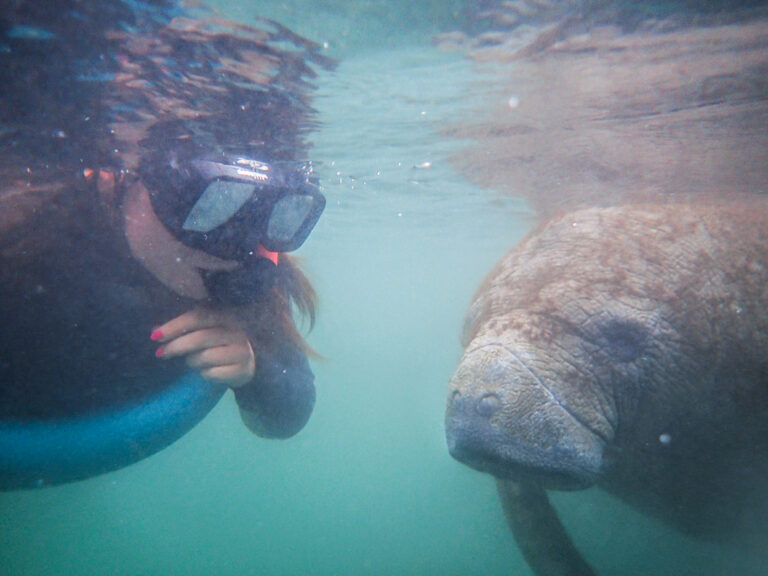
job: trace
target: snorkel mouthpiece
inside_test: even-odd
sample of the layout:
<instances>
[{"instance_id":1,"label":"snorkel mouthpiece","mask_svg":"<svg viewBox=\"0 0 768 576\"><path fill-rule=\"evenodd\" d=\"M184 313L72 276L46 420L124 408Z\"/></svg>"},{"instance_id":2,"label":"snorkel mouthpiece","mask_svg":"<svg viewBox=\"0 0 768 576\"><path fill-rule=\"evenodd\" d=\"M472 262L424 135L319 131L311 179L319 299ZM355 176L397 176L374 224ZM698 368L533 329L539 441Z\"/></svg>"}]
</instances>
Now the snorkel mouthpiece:
<instances>
[{"instance_id":1,"label":"snorkel mouthpiece","mask_svg":"<svg viewBox=\"0 0 768 576\"><path fill-rule=\"evenodd\" d=\"M279 252L273 252L269 251L261 244L259 244L257 252L261 257L266 258L273 262L275 266L279 266Z\"/></svg>"},{"instance_id":2,"label":"snorkel mouthpiece","mask_svg":"<svg viewBox=\"0 0 768 576\"><path fill-rule=\"evenodd\" d=\"M204 281L213 303L223 305L241 306L262 300L272 292L277 282L278 272L278 266L276 262L266 257L254 254L250 257L237 268L231 271L209 271L204 274Z\"/></svg>"}]
</instances>

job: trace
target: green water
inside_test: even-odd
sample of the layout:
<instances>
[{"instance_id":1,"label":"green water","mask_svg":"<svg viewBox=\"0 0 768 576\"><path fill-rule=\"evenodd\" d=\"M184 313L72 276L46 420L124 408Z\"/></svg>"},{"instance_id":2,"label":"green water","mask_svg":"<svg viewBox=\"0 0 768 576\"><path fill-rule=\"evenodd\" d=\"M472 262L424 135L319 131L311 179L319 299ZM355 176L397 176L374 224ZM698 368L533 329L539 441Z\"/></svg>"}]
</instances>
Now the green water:
<instances>
[{"instance_id":1,"label":"green water","mask_svg":"<svg viewBox=\"0 0 768 576\"><path fill-rule=\"evenodd\" d=\"M264 441L249 434L240 421L230 395L192 432L159 454L119 472L62 487L0 495L0 575L317 575L530 575L505 526L491 479L457 464L448 455L442 433L446 386L461 354L459 338L463 314L476 287L493 264L529 228L524 207L467 184L446 160L461 145L439 137L439 127L483 101L478 78L469 63L431 48L428 35L452 21L450 10L430 20L437 3L424 3L411 19L382 3L356 4L348 11L335 11L333 4L268 3L262 10L318 41L328 41L330 54L340 58L339 69L320 78L317 105L323 126L311 140L328 201L326 213L300 254L319 293L322 310L309 342L326 358L313 364L319 396L314 416L304 431L289 441ZM686 540L595 491L555 497L575 541L602 574L723 574L726 565L745 574L760 574L732 554ZM244 4L226 10L246 20L258 11Z\"/></svg>"}]
</instances>

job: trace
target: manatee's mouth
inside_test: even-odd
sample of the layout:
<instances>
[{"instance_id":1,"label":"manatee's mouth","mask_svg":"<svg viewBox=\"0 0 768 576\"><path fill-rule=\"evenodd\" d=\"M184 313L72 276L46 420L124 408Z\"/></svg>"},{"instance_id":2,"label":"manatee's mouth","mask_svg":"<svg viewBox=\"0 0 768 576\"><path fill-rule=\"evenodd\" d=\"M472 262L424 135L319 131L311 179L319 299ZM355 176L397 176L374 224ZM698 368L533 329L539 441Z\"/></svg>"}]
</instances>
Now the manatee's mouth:
<instances>
[{"instance_id":1,"label":"manatee's mouth","mask_svg":"<svg viewBox=\"0 0 768 576\"><path fill-rule=\"evenodd\" d=\"M460 428L453 427L448 429L446 437L449 451L453 458L475 470L489 474L499 479L534 483L551 490L573 491L586 489L596 482L598 475L595 470L574 466L570 458L565 457L560 460L556 457L548 457L546 461L532 462L528 454L523 454L523 450L503 441L489 442L487 438L473 440L473 434L463 434ZM557 465L558 460L564 464L570 462L569 468Z\"/></svg>"}]
</instances>

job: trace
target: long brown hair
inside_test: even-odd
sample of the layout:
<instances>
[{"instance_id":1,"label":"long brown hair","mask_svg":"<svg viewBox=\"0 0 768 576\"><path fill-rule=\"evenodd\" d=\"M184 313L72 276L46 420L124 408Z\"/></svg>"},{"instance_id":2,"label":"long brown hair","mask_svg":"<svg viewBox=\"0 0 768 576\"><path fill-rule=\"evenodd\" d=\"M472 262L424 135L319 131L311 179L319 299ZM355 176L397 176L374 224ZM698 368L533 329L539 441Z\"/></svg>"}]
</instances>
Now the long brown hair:
<instances>
[{"instance_id":1,"label":"long brown hair","mask_svg":"<svg viewBox=\"0 0 768 576\"><path fill-rule=\"evenodd\" d=\"M281 253L276 285L267 299L254 305L253 310L256 315L256 332L262 343L268 343L272 341L278 328L292 342L297 345L306 353L316 357L321 357L307 344L302 332L309 332L314 327L318 306L317 294L310 281L301 269L296 258ZM299 330L303 324L305 331Z\"/></svg>"}]
</instances>

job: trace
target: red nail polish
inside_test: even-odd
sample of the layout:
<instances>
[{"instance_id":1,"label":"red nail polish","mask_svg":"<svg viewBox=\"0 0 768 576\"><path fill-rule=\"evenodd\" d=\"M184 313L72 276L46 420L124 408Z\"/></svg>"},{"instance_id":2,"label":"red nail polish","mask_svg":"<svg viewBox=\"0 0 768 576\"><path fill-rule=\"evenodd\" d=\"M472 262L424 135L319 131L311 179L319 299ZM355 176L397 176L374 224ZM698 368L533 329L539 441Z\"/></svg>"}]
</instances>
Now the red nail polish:
<instances>
[{"instance_id":1,"label":"red nail polish","mask_svg":"<svg viewBox=\"0 0 768 576\"><path fill-rule=\"evenodd\" d=\"M161 347L156 350L155 354L157 358L162 358L164 355L165 351L163 347Z\"/></svg>"},{"instance_id":2,"label":"red nail polish","mask_svg":"<svg viewBox=\"0 0 768 576\"><path fill-rule=\"evenodd\" d=\"M151 335L151 340L156 341L161 340L164 336L163 332L160 330L155 330Z\"/></svg>"}]
</instances>

